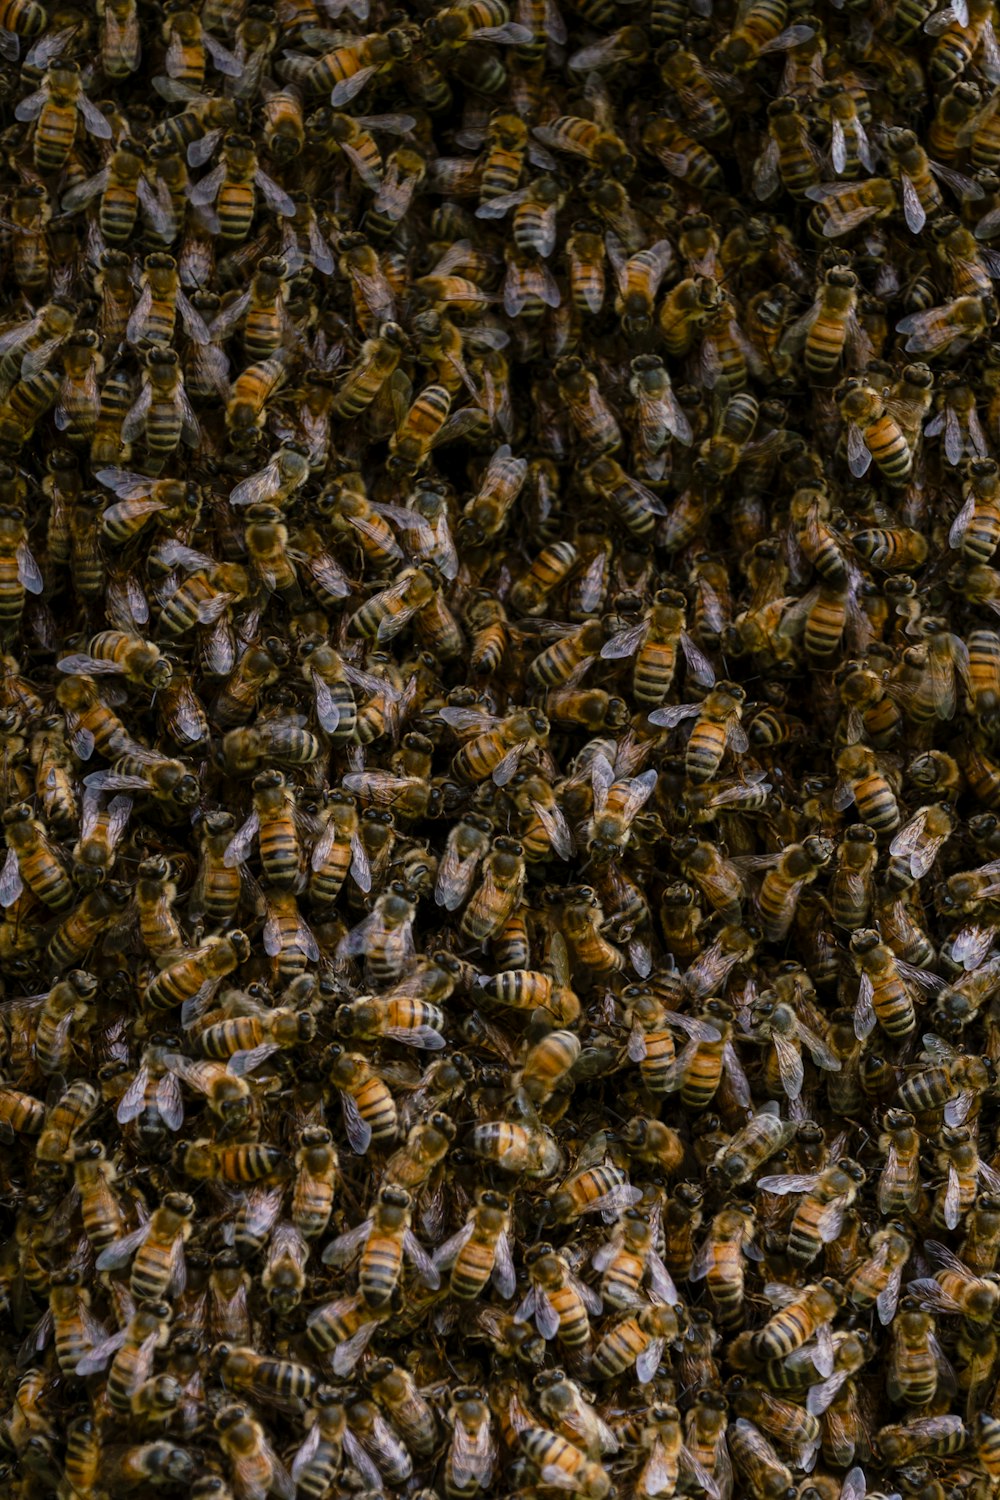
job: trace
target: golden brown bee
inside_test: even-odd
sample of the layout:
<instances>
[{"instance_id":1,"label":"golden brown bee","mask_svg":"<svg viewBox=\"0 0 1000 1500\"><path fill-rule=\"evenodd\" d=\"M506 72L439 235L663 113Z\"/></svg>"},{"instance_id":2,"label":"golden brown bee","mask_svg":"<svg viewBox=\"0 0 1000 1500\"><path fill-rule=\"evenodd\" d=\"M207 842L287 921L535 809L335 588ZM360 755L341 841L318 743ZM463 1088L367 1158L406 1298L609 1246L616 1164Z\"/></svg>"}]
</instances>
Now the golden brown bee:
<instances>
[{"instance_id":1,"label":"golden brown bee","mask_svg":"<svg viewBox=\"0 0 1000 1500\"><path fill-rule=\"evenodd\" d=\"M789 1231L788 1250L790 1258L802 1265L808 1265L815 1259L823 1245L836 1238L842 1226L844 1212L853 1203L865 1178L865 1172L856 1161L843 1157L839 1162L817 1174L770 1176L758 1180L758 1187L765 1191L782 1195L793 1193L805 1194L798 1205Z\"/></svg>"}]
</instances>

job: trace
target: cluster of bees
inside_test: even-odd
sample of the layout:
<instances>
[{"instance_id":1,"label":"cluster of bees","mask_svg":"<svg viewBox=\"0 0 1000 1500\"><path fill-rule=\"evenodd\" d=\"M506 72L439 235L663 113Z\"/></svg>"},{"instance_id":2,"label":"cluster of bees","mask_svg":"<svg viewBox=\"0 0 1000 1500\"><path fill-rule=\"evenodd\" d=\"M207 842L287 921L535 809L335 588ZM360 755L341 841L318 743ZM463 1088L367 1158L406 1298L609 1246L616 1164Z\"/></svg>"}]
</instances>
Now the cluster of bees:
<instances>
[{"instance_id":1,"label":"cluster of bees","mask_svg":"<svg viewBox=\"0 0 1000 1500\"><path fill-rule=\"evenodd\" d=\"M1000 1487L1000 564L1000 249L1000 18L985 0L492 0L274 0L102 0L80 6L0 0L0 982L0 1491L14 1500L93 1500L159 1491L210 1500L581 1495L586 1500L988 1500Z\"/></svg>"}]
</instances>

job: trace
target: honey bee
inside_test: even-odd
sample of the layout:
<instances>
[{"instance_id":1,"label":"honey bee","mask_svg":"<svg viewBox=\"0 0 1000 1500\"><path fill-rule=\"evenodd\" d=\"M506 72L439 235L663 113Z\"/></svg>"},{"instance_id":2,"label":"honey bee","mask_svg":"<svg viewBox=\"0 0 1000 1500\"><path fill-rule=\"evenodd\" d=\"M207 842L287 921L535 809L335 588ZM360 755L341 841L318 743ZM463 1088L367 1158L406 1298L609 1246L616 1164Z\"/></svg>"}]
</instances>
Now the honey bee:
<instances>
[{"instance_id":1,"label":"honey bee","mask_svg":"<svg viewBox=\"0 0 1000 1500\"><path fill-rule=\"evenodd\" d=\"M671 687L676 668L678 643L681 648L693 681L704 687L713 687L715 675L710 663L686 631L686 602L683 595L671 590L662 590L657 594L647 617L638 625L618 634L601 647L601 658L613 660L634 654L633 691L638 702L658 709Z\"/></svg>"},{"instance_id":2,"label":"honey bee","mask_svg":"<svg viewBox=\"0 0 1000 1500\"><path fill-rule=\"evenodd\" d=\"M359 1289L368 1307L381 1308L389 1304L399 1280L404 1256L414 1264L421 1279L434 1290L440 1283L440 1276L434 1263L417 1241L409 1227L412 1204L411 1195L404 1189L386 1184L380 1189L372 1216L359 1226L334 1240L323 1252L324 1263L338 1265L348 1264L360 1249Z\"/></svg>"},{"instance_id":3,"label":"honey bee","mask_svg":"<svg viewBox=\"0 0 1000 1500\"><path fill-rule=\"evenodd\" d=\"M865 1171L853 1159L844 1158L817 1174L786 1174L758 1179L758 1189L780 1195L794 1193L805 1194L796 1209L789 1232L788 1256L800 1265L808 1265L815 1259L823 1245L834 1241L841 1232L844 1214L854 1201L865 1179Z\"/></svg>"},{"instance_id":4,"label":"honey bee","mask_svg":"<svg viewBox=\"0 0 1000 1500\"><path fill-rule=\"evenodd\" d=\"M562 1489L573 1489L590 1500L604 1500L610 1491L611 1481L601 1465L590 1460L570 1441L544 1427L530 1426L520 1433L520 1444L526 1456L539 1471L542 1484Z\"/></svg>"},{"instance_id":5,"label":"honey bee","mask_svg":"<svg viewBox=\"0 0 1000 1500\"><path fill-rule=\"evenodd\" d=\"M501 1296L508 1300L514 1294L516 1282L509 1237L511 1222L510 1201L505 1195L481 1188L476 1194L476 1204L462 1229L434 1250L433 1261L436 1269L451 1267L449 1285L452 1295L464 1300L478 1297L491 1280Z\"/></svg>"},{"instance_id":6,"label":"honey bee","mask_svg":"<svg viewBox=\"0 0 1000 1500\"><path fill-rule=\"evenodd\" d=\"M536 1179L552 1178L562 1168L565 1158L552 1133L540 1123L528 1100L515 1100L516 1112L521 1115L520 1119L490 1121L474 1126L468 1141L468 1148L481 1159L494 1162L503 1170Z\"/></svg>"},{"instance_id":7,"label":"honey bee","mask_svg":"<svg viewBox=\"0 0 1000 1500\"><path fill-rule=\"evenodd\" d=\"M666 1305L651 1305L625 1317L603 1335L593 1351L593 1367L599 1378L610 1379L620 1375L634 1365L637 1381L643 1385L648 1384L655 1375L667 1344L676 1340L680 1332L680 1323L676 1310Z\"/></svg>"},{"instance_id":8,"label":"honey bee","mask_svg":"<svg viewBox=\"0 0 1000 1500\"><path fill-rule=\"evenodd\" d=\"M109 140L112 136L111 128L106 118L84 93L79 67L75 62L59 60L48 64L42 87L19 102L15 109L15 117L22 121L34 121L33 156L36 169L43 173L57 171L65 165L73 146L81 119L86 131L98 139Z\"/></svg>"},{"instance_id":9,"label":"honey bee","mask_svg":"<svg viewBox=\"0 0 1000 1500\"><path fill-rule=\"evenodd\" d=\"M341 1094L345 1128L352 1150L363 1155L373 1141L378 1144L396 1139L398 1131L398 1116L395 1102L389 1088L360 1053L348 1053L336 1043L331 1052L330 1082Z\"/></svg>"},{"instance_id":10,"label":"honey bee","mask_svg":"<svg viewBox=\"0 0 1000 1500\"><path fill-rule=\"evenodd\" d=\"M192 188L190 200L194 207L209 211L222 239L236 243L247 238L257 207L258 191L270 211L290 218L295 215L296 207L289 195L258 165L255 143L251 137L234 132L224 136L222 143L222 161Z\"/></svg>"},{"instance_id":11,"label":"honey bee","mask_svg":"<svg viewBox=\"0 0 1000 1500\"><path fill-rule=\"evenodd\" d=\"M178 1290L184 1279L184 1244L190 1235L195 1211L194 1201L186 1194L172 1193L166 1195L149 1220L135 1231L115 1241L100 1252L101 1271L119 1269L131 1263L130 1286L133 1296L158 1301Z\"/></svg>"},{"instance_id":12,"label":"honey bee","mask_svg":"<svg viewBox=\"0 0 1000 1500\"><path fill-rule=\"evenodd\" d=\"M943 1108L945 1124L950 1127L960 1126L967 1119L974 1100L975 1092L989 1086L990 1070L982 1059L958 1052L931 1034L924 1039L925 1057L930 1064L909 1076L899 1088L898 1095L902 1107L918 1113Z\"/></svg>"}]
</instances>

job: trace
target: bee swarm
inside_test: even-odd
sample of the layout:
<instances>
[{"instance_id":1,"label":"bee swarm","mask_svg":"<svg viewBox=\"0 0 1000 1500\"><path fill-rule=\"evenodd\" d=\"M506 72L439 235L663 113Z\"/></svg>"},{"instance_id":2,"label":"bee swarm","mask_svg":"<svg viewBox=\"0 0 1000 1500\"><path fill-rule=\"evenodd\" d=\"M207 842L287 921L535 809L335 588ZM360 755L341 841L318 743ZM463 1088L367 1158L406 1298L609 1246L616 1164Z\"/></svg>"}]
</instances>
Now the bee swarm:
<instances>
[{"instance_id":1,"label":"bee swarm","mask_svg":"<svg viewBox=\"0 0 1000 1500\"><path fill-rule=\"evenodd\" d=\"M1000 381L1000 47L992 2L729 0L421 0L397 9L377 0L102 0L80 6L0 0L0 820L0 1493L14 1500L102 1500L154 1491L212 1500L583 1495L584 1500L991 1500L1000 1481Z\"/></svg>"}]
</instances>

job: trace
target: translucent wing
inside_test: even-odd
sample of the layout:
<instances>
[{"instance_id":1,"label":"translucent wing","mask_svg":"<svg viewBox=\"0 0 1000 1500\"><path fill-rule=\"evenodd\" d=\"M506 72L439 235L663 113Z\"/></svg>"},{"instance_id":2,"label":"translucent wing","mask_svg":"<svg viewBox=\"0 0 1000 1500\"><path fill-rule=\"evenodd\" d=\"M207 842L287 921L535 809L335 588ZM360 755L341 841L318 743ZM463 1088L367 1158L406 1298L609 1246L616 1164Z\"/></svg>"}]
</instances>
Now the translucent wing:
<instances>
[{"instance_id":1,"label":"translucent wing","mask_svg":"<svg viewBox=\"0 0 1000 1500\"><path fill-rule=\"evenodd\" d=\"M258 813L254 810L231 840L224 853L223 861L226 868L232 868L246 861L254 840L259 830L260 822Z\"/></svg>"},{"instance_id":2,"label":"translucent wing","mask_svg":"<svg viewBox=\"0 0 1000 1500\"><path fill-rule=\"evenodd\" d=\"M372 1140L372 1128L363 1118L353 1097L345 1091L341 1091L342 1110L346 1134L352 1150L359 1155L365 1155Z\"/></svg>"},{"instance_id":3,"label":"translucent wing","mask_svg":"<svg viewBox=\"0 0 1000 1500\"><path fill-rule=\"evenodd\" d=\"M461 1250L468 1242L474 1232L475 1226L471 1221L463 1225L461 1229L446 1241L437 1247L433 1253L434 1264L439 1268L451 1266Z\"/></svg>"},{"instance_id":4,"label":"translucent wing","mask_svg":"<svg viewBox=\"0 0 1000 1500\"><path fill-rule=\"evenodd\" d=\"M254 182L261 192L267 204L274 212L286 217L293 217L296 212L296 205L287 193L265 173L259 167L254 174Z\"/></svg>"},{"instance_id":5,"label":"translucent wing","mask_svg":"<svg viewBox=\"0 0 1000 1500\"><path fill-rule=\"evenodd\" d=\"M500 1296L506 1299L512 1298L516 1290L516 1274L512 1258L510 1243L506 1233L501 1233L495 1247L495 1257L492 1275L493 1283Z\"/></svg>"},{"instance_id":6,"label":"translucent wing","mask_svg":"<svg viewBox=\"0 0 1000 1500\"><path fill-rule=\"evenodd\" d=\"M339 1236L324 1248L321 1257L324 1264L346 1266L358 1255L369 1237L372 1227L372 1221L370 1218Z\"/></svg>"},{"instance_id":7,"label":"translucent wing","mask_svg":"<svg viewBox=\"0 0 1000 1500\"><path fill-rule=\"evenodd\" d=\"M784 1174L764 1177L757 1179L757 1188L780 1196L795 1193L805 1193L811 1191L818 1179L816 1175L796 1174Z\"/></svg>"},{"instance_id":8,"label":"translucent wing","mask_svg":"<svg viewBox=\"0 0 1000 1500\"><path fill-rule=\"evenodd\" d=\"M799 1048L787 1038L773 1033L771 1040L774 1046L782 1085L789 1098L794 1099L800 1095L804 1080L804 1066Z\"/></svg>"},{"instance_id":9,"label":"translucent wing","mask_svg":"<svg viewBox=\"0 0 1000 1500\"><path fill-rule=\"evenodd\" d=\"M7 908L14 904L23 891L24 887L15 850L11 847L8 851L0 878L0 906Z\"/></svg>"}]
</instances>

